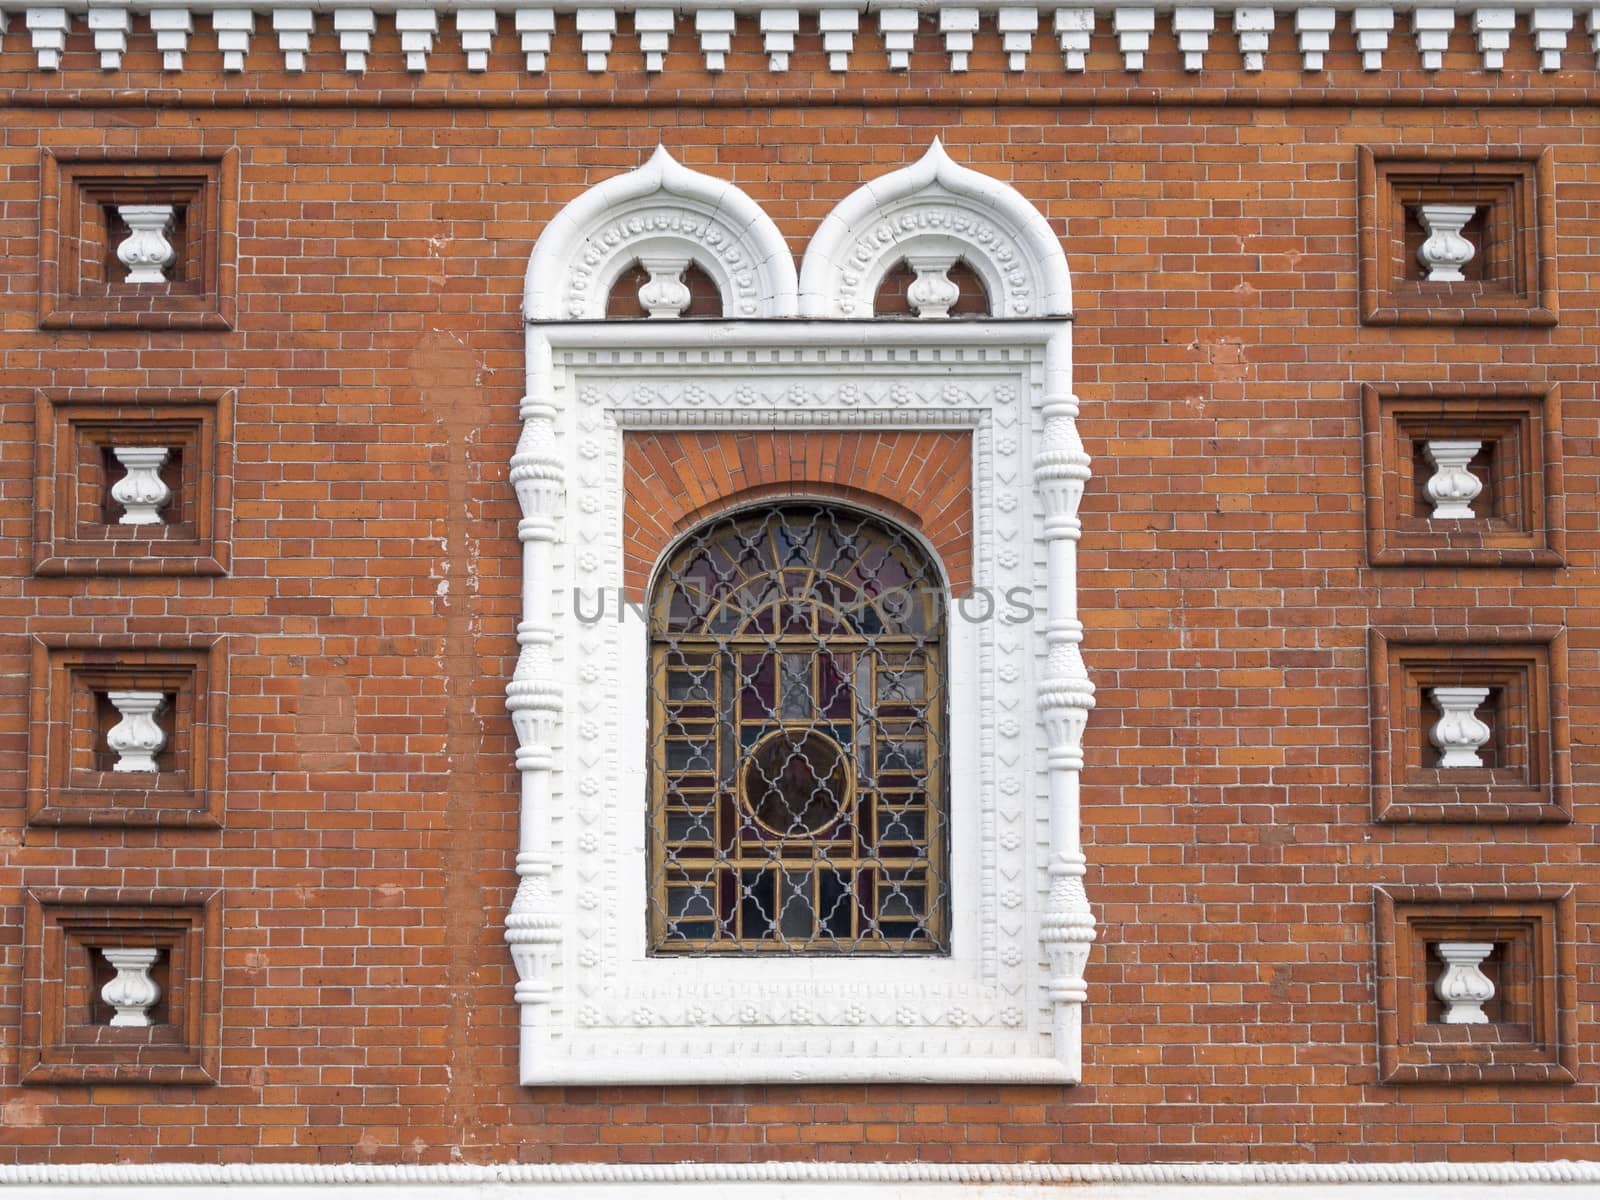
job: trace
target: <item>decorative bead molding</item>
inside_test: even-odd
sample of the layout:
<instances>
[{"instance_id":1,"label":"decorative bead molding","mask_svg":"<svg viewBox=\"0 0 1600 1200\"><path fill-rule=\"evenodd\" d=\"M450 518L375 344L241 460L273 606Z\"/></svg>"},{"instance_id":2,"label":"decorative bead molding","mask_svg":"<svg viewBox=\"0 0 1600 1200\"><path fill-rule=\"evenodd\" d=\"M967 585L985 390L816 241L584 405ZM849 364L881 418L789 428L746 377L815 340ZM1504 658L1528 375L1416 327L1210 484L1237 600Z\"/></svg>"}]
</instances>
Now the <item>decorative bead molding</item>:
<instances>
[{"instance_id":1,"label":"decorative bead molding","mask_svg":"<svg viewBox=\"0 0 1600 1200\"><path fill-rule=\"evenodd\" d=\"M117 249L117 257L129 271L124 282L134 284L166 283L165 271L176 259L176 251L166 238L176 215L174 205L120 205L117 210L120 217L129 227L130 232Z\"/></svg>"},{"instance_id":2,"label":"decorative bead molding","mask_svg":"<svg viewBox=\"0 0 1600 1200\"><path fill-rule=\"evenodd\" d=\"M1139 74L1158 28L1170 24L1189 73L1204 70L1220 12L1214 5L1093 3L1065 6L966 0L738 0L626 0L548 0L530 6L481 4L463 0L377 0L373 3L250 3L246 0L196 0L147 9L145 1L68 0L24 10L38 70L59 71L72 19L81 15L92 32L103 71L121 70L136 12L144 12L162 55L163 71L182 71L196 13L206 14L228 74L244 72L257 25L274 33L279 64L289 74L304 72L319 29L336 36L345 71L364 73L380 17L398 32L407 71L425 73L441 32L452 28L470 73L485 72L497 44L515 35L531 75L545 72L558 13L572 13L589 73L608 72L620 15L628 14L650 75L667 69L677 12L692 22L706 71L723 71L739 17L755 17L773 74L787 72L801 25L820 33L829 71L848 72L860 34L875 28L892 71L907 71L923 13L935 13L950 72L966 72L980 20L998 30L1009 73L1046 69L1082 73L1097 24L1115 37L1125 72ZM1579 8L1567 0L1525 0L1487 4L1471 0L1428 0L1370 5L1344 0L1332 4L1292 0L1283 7L1282 36L1293 34L1305 73L1318 74L1341 23L1353 32L1366 71L1381 70L1399 17L1406 16L1425 70L1440 71L1458 24L1470 25L1482 71L1500 72L1517 36L1527 37L1544 72L1561 71ZM1262 72L1279 24L1274 6L1225 7L1247 73ZM1043 14L1049 14L1061 57L1052 63L1034 51ZM1600 60L1600 9L1591 0L1585 22ZM868 8L877 20L861 21Z\"/></svg>"},{"instance_id":3,"label":"decorative bead molding","mask_svg":"<svg viewBox=\"0 0 1600 1200\"><path fill-rule=\"evenodd\" d=\"M1004 1195L1004 1200L1039 1198L1038 1187L1096 1185L1133 1188L1265 1186L1303 1188L1325 1200L1328 1186L1365 1185L1361 1200L1403 1200L1417 1186L1477 1185L1516 1189L1505 1200L1545 1197L1551 1187L1572 1188L1574 1200L1600 1182L1600 1162L1556 1162L1324 1164L973 1164L840 1162L497 1164L138 1163L0 1164L0 1186L118 1187L157 1186L356 1189L377 1186L426 1186L470 1188L498 1185L626 1185L639 1195L679 1196L684 1184L709 1185L708 1198L734 1197L733 1188L748 1184L853 1185L884 1189L886 1195L901 1195L908 1184L1019 1188ZM269 1200L286 1200L279 1190Z\"/></svg>"},{"instance_id":4,"label":"decorative bead molding","mask_svg":"<svg viewBox=\"0 0 1600 1200\"><path fill-rule=\"evenodd\" d=\"M1477 750L1490 740L1492 732L1489 726L1474 715L1476 711L1488 698L1491 689L1483 687L1434 687L1428 689L1430 700L1442 715L1429 732L1430 742L1442 752L1437 766L1443 769L1466 767L1477 768L1484 765Z\"/></svg>"},{"instance_id":5,"label":"decorative bead molding","mask_svg":"<svg viewBox=\"0 0 1600 1200\"><path fill-rule=\"evenodd\" d=\"M161 950L152 948L104 948L101 952L117 973L101 990L101 999L116 1010L109 1023L113 1026L149 1027L152 1023L148 1013L160 998L161 989L150 976L150 970L160 958Z\"/></svg>"},{"instance_id":6,"label":"decorative bead molding","mask_svg":"<svg viewBox=\"0 0 1600 1200\"><path fill-rule=\"evenodd\" d=\"M127 525L162 524L159 510L172 499L172 491L158 474L170 455L168 447L115 447L111 452L127 473L110 488L111 498L126 509L117 523Z\"/></svg>"},{"instance_id":7,"label":"decorative bead molding","mask_svg":"<svg viewBox=\"0 0 1600 1200\"><path fill-rule=\"evenodd\" d=\"M164 693L151 691L110 691L106 696L122 719L106 733L107 746L119 756L112 769L117 772L156 772L158 768L154 758L166 744L166 735L155 719L165 705Z\"/></svg>"},{"instance_id":8,"label":"decorative bead molding","mask_svg":"<svg viewBox=\"0 0 1600 1200\"><path fill-rule=\"evenodd\" d=\"M1490 978L1480 970L1480 964L1495 950L1492 942L1441 942L1434 945L1434 951L1446 967L1435 983L1436 996L1447 1006L1441 1018L1443 1024L1487 1024L1488 1018L1481 1006L1495 996L1495 987Z\"/></svg>"},{"instance_id":9,"label":"decorative bead molding","mask_svg":"<svg viewBox=\"0 0 1600 1200\"><path fill-rule=\"evenodd\" d=\"M1467 466L1482 447L1482 440L1431 440L1424 443L1424 457L1435 472L1425 484L1426 493L1433 504L1432 519L1473 519L1475 515L1470 503L1483 492L1483 482L1467 470Z\"/></svg>"},{"instance_id":10,"label":"decorative bead molding","mask_svg":"<svg viewBox=\"0 0 1600 1200\"><path fill-rule=\"evenodd\" d=\"M1075 563L1078 510L1090 464L1075 431L1067 261L1046 220L1010 187L952 163L936 143L918 164L863 185L821 223L799 277L773 224L737 187L682 168L660 149L643 169L599 183L556 216L534 249L528 275L528 374L522 433L509 472L522 510L523 604L518 661L507 691L523 785L518 886L506 924L522 1017L521 1071L524 1083L834 1081L1075 1082L1081 1074L1080 1016L1094 923L1085 894L1077 809L1083 728L1094 693L1079 651ZM647 801L631 739L644 725L644 626L580 621L572 590L621 580L622 439L625 428L768 428L781 424L830 429L960 427L973 433L974 584L991 596L1034 595L1032 621L956 620L950 630L951 774L976 800L952 810L951 869L956 951L947 957L651 959L645 951L643 873L632 868ZM643 263L665 309L679 306L677 274L690 259L711 274L730 318L795 317L801 306L820 319L603 322L606 294L628 266ZM870 320L878 282L903 260L924 273L927 317L956 297L945 272L959 258L980 275L1004 318L948 321L933 338L920 322Z\"/></svg>"},{"instance_id":11,"label":"decorative bead molding","mask_svg":"<svg viewBox=\"0 0 1600 1200\"><path fill-rule=\"evenodd\" d=\"M1477 211L1475 207L1466 205L1424 204L1418 209L1418 219L1429 235L1418 251L1418 260L1427 271L1427 282L1461 282L1465 278L1461 269L1476 256L1476 249L1461 231Z\"/></svg>"}]
</instances>

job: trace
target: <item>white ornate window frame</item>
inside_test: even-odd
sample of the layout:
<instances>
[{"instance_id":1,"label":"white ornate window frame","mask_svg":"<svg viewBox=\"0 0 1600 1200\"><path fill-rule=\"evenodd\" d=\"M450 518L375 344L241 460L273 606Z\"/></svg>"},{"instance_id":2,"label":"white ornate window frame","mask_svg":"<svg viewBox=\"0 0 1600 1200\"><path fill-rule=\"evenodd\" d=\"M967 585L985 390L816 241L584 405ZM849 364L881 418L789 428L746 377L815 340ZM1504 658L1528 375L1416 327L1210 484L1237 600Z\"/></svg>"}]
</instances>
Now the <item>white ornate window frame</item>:
<instances>
[{"instance_id":1,"label":"white ornate window frame","mask_svg":"<svg viewBox=\"0 0 1600 1200\"><path fill-rule=\"evenodd\" d=\"M527 391L511 476L522 508L523 606L516 671L507 689L522 783L519 885L505 928L518 976L524 1084L814 1081L1077 1082L1081 1071L1080 1014L1093 921L1084 892L1077 812L1082 732L1094 694L1079 652L1075 567L1077 512L1090 464L1074 429L1069 282L1064 254L1044 218L1011 188L953 163L936 143L920 162L865 185L822 223L798 273L773 222L737 187L685 169L661 150L640 170L602 182L569 205L538 240L527 278ZM652 957L646 952L646 622L615 602L622 579L623 433L629 429L969 429L973 435L974 599L954 609L949 641L952 951L948 956ZM984 281L999 318L954 321L872 319L877 284L909 253L962 256ZM641 255L696 262L720 287L724 320L605 321L609 289ZM1036 619L1010 623L1012 595L1039 609ZM597 585L610 589L606 621L593 621Z\"/></svg>"}]
</instances>

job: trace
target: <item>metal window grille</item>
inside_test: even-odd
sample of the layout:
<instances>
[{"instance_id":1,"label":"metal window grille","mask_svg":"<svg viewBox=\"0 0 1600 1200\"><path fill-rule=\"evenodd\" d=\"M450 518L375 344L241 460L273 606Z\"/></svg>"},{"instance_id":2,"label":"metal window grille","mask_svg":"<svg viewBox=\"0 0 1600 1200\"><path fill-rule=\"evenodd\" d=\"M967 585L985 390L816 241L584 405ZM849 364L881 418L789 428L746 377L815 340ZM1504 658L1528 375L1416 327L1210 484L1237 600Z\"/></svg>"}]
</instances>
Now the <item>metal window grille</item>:
<instances>
[{"instance_id":1,"label":"metal window grille","mask_svg":"<svg viewBox=\"0 0 1600 1200\"><path fill-rule=\"evenodd\" d=\"M948 952L947 779L945 760L945 597L926 553L901 531L874 517L833 505L792 503L724 516L699 527L675 550L656 583L651 600L650 793L649 825L650 941L658 955L725 952L934 954Z\"/></svg>"}]
</instances>

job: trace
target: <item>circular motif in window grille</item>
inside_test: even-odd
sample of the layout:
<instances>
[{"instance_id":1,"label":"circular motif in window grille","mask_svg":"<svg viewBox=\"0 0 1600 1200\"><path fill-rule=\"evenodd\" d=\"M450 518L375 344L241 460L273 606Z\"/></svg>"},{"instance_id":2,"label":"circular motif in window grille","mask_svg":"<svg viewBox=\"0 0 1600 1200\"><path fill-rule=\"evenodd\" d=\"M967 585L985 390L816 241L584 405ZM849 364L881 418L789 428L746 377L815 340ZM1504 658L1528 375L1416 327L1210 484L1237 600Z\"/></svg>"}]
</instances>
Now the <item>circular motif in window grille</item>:
<instances>
[{"instance_id":1,"label":"circular motif in window grille","mask_svg":"<svg viewBox=\"0 0 1600 1200\"><path fill-rule=\"evenodd\" d=\"M677 547L659 576L650 601L651 638L649 870L651 947L655 953L945 953L948 949L948 818L945 725L945 601L939 577L924 551L902 530L855 510L823 504L791 503L724 516L699 527Z\"/></svg>"}]
</instances>

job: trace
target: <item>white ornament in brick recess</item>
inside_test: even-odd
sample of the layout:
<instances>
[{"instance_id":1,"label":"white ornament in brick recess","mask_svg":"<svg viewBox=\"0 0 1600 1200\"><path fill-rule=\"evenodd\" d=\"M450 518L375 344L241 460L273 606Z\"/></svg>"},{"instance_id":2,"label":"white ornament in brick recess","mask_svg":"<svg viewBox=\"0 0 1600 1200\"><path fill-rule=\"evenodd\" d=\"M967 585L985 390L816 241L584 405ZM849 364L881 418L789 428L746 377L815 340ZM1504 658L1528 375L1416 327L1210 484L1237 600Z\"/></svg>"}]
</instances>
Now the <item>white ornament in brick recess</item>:
<instances>
[{"instance_id":1,"label":"white ornament in brick recess","mask_svg":"<svg viewBox=\"0 0 1600 1200\"><path fill-rule=\"evenodd\" d=\"M1430 742L1442 752L1438 764L1440 768L1476 768L1484 765L1477 750L1489 741L1492 732L1489 726L1475 715L1477 709L1489 697L1489 689L1482 687L1436 687L1428 689L1431 701L1442 715L1430 732Z\"/></svg>"},{"instance_id":2,"label":"white ornament in brick recess","mask_svg":"<svg viewBox=\"0 0 1600 1200\"><path fill-rule=\"evenodd\" d=\"M1495 996L1494 982L1481 970L1481 963L1494 951L1494 944L1486 942L1441 942L1434 945L1435 954L1447 965L1435 983L1435 993L1447 1007L1441 1018L1444 1024L1485 1024L1489 1021L1481 1006Z\"/></svg>"},{"instance_id":3,"label":"white ornament in brick recess","mask_svg":"<svg viewBox=\"0 0 1600 1200\"><path fill-rule=\"evenodd\" d=\"M1470 503L1483 492L1483 483L1467 470L1467 466L1482 447L1482 441L1456 440L1430 440L1424 444L1424 456L1435 472L1426 483L1426 492L1434 507L1432 515L1433 519L1472 519L1475 515Z\"/></svg>"},{"instance_id":4,"label":"white ornament in brick recess","mask_svg":"<svg viewBox=\"0 0 1600 1200\"><path fill-rule=\"evenodd\" d=\"M113 766L115 772L156 772L158 768L154 757L166 744L166 736L155 718L165 706L164 693L152 691L111 691L106 698L123 718L106 733L107 746L119 756Z\"/></svg>"},{"instance_id":5,"label":"white ornament in brick recess","mask_svg":"<svg viewBox=\"0 0 1600 1200\"><path fill-rule=\"evenodd\" d=\"M158 284L166 282L165 270L176 260L176 251L166 237L176 216L173 205L123 205L118 207L118 214L131 231L117 248L117 257L128 270L125 282L135 284Z\"/></svg>"},{"instance_id":6,"label":"white ornament in brick recess","mask_svg":"<svg viewBox=\"0 0 1600 1200\"><path fill-rule=\"evenodd\" d=\"M118 523L125 525L162 524L159 510L170 501L173 492L158 474L169 458L168 447L117 447L111 452L127 473L110 488L111 498L125 509Z\"/></svg>"},{"instance_id":7,"label":"white ornament in brick recess","mask_svg":"<svg viewBox=\"0 0 1600 1200\"><path fill-rule=\"evenodd\" d=\"M113 1026L149 1027L152 1023L148 1012L160 999L161 989L149 973L162 954L158 948L102 948L101 953L116 971L116 975L101 989L101 999L116 1010L109 1024Z\"/></svg>"},{"instance_id":8,"label":"white ornament in brick recess","mask_svg":"<svg viewBox=\"0 0 1600 1200\"><path fill-rule=\"evenodd\" d=\"M662 257L652 256L640 258L640 264L648 275L648 280L638 289L638 301L652 319L666 319L679 317L691 302L691 291L682 279L691 261L683 256Z\"/></svg>"},{"instance_id":9,"label":"white ornament in brick recess","mask_svg":"<svg viewBox=\"0 0 1600 1200\"><path fill-rule=\"evenodd\" d=\"M1428 272L1427 282L1460 282L1466 279L1461 269L1476 256L1476 249L1461 232L1476 212L1476 208L1470 205L1424 204L1418 209L1418 219L1429 235L1418 251L1418 260Z\"/></svg>"}]
</instances>

